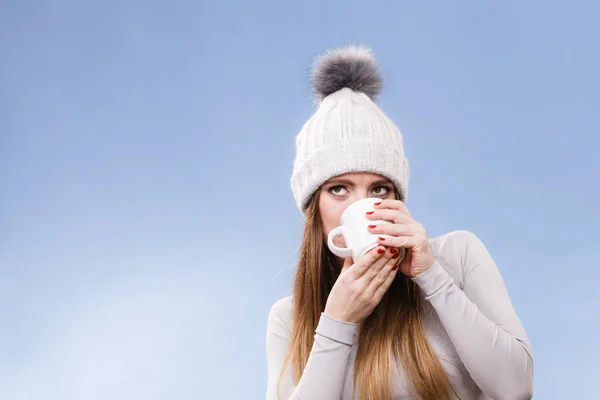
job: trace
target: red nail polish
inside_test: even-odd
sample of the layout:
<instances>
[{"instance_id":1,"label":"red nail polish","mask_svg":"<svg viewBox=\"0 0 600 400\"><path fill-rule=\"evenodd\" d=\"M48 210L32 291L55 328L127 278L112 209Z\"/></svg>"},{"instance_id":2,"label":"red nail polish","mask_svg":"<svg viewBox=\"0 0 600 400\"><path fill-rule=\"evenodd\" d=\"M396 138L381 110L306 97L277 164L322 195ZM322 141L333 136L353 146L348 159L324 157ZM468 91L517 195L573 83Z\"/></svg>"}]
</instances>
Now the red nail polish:
<instances>
[{"instance_id":1,"label":"red nail polish","mask_svg":"<svg viewBox=\"0 0 600 400\"><path fill-rule=\"evenodd\" d=\"M369 229L373 229L376 228L376 225L369 225L368 227Z\"/></svg>"},{"instance_id":2,"label":"red nail polish","mask_svg":"<svg viewBox=\"0 0 600 400\"><path fill-rule=\"evenodd\" d=\"M375 212L372 211L368 211L370 212L366 212L366 215L371 215Z\"/></svg>"},{"instance_id":3,"label":"red nail polish","mask_svg":"<svg viewBox=\"0 0 600 400\"><path fill-rule=\"evenodd\" d=\"M380 254L382 254L386 251L382 249L378 249L377 252Z\"/></svg>"},{"instance_id":4,"label":"red nail polish","mask_svg":"<svg viewBox=\"0 0 600 400\"><path fill-rule=\"evenodd\" d=\"M381 204L381 202L378 202L374 203L375 206L377 206Z\"/></svg>"},{"instance_id":5,"label":"red nail polish","mask_svg":"<svg viewBox=\"0 0 600 400\"><path fill-rule=\"evenodd\" d=\"M397 249L392 247L391 249L390 247L390 252L391 254L395 254L399 251Z\"/></svg>"},{"instance_id":6,"label":"red nail polish","mask_svg":"<svg viewBox=\"0 0 600 400\"><path fill-rule=\"evenodd\" d=\"M393 272L394 271L398 269L398 265L396 263L392 268Z\"/></svg>"},{"instance_id":7,"label":"red nail polish","mask_svg":"<svg viewBox=\"0 0 600 400\"><path fill-rule=\"evenodd\" d=\"M385 238L381 237L377 238L381 241L385 241Z\"/></svg>"},{"instance_id":8,"label":"red nail polish","mask_svg":"<svg viewBox=\"0 0 600 400\"><path fill-rule=\"evenodd\" d=\"M397 259L400 255L402 253L399 252L395 254L394 255L392 258Z\"/></svg>"}]
</instances>

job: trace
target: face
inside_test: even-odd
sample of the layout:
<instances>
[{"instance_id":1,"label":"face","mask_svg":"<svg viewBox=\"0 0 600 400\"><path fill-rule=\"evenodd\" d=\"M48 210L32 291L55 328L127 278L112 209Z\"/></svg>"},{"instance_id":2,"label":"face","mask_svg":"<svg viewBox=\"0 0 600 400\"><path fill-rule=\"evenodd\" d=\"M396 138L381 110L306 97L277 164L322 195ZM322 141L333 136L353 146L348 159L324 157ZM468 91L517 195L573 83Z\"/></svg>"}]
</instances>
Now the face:
<instances>
[{"instance_id":1,"label":"face","mask_svg":"<svg viewBox=\"0 0 600 400\"><path fill-rule=\"evenodd\" d=\"M340 221L341 215L349 205L364 198L375 197L383 199L395 199L395 187L392 182L378 174L368 173L348 173L332 178L323 184L320 190L319 209L322 221L324 236L326 238L330 231L339 225ZM343 239L339 237L335 239L336 245L343 246Z\"/></svg>"}]
</instances>

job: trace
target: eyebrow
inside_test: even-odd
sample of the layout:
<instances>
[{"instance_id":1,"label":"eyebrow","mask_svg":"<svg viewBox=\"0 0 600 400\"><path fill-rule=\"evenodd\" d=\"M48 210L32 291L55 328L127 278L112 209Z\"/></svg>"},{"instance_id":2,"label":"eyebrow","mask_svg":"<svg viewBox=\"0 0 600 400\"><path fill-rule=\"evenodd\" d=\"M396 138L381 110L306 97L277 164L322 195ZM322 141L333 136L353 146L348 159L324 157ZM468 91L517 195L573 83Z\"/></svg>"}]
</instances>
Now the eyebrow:
<instances>
[{"instance_id":1,"label":"eyebrow","mask_svg":"<svg viewBox=\"0 0 600 400\"><path fill-rule=\"evenodd\" d=\"M342 178L335 178L325 183L328 185L338 185L340 184L350 186L355 186L354 182L350 180ZM370 184L372 185L370 186L388 185L392 185L393 184L390 180L386 179L380 179Z\"/></svg>"},{"instance_id":2,"label":"eyebrow","mask_svg":"<svg viewBox=\"0 0 600 400\"><path fill-rule=\"evenodd\" d=\"M373 186L378 185L393 185L393 184L390 180L386 179L382 179L375 181L373 184Z\"/></svg>"}]
</instances>

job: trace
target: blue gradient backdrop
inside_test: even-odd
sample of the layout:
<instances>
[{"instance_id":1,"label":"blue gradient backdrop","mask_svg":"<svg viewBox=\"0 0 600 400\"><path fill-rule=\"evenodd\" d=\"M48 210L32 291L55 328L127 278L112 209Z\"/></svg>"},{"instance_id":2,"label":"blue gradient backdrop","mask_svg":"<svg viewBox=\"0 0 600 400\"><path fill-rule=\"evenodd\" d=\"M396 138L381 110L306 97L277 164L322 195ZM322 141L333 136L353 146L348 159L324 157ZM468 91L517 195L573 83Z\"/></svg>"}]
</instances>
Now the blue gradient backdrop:
<instances>
[{"instance_id":1,"label":"blue gradient backdrop","mask_svg":"<svg viewBox=\"0 0 600 400\"><path fill-rule=\"evenodd\" d=\"M264 399L266 378L265 327L270 304L290 292L302 224L289 187L296 133L314 110L308 80L311 61L324 50L347 44L371 45L379 59L386 86L380 105L403 131L412 171L408 208L433 236L457 229L468 229L484 240L501 269L516 308L530 336L536 359L535 394L538 399L593 399L600 390L600 328L599 161L600 60L598 2L406 2L306 1L302 2L82 1L3 1L0 14L0 396L1 400Z\"/></svg>"}]
</instances>

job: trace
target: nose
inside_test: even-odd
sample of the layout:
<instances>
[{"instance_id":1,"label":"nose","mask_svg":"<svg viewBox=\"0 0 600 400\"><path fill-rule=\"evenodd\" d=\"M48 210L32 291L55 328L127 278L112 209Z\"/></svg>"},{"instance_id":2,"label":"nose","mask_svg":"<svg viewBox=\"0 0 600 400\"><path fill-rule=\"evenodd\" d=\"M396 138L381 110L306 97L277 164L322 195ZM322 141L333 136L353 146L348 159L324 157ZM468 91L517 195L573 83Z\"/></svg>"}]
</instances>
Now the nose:
<instances>
[{"instance_id":1,"label":"nose","mask_svg":"<svg viewBox=\"0 0 600 400\"><path fill-rule=\"evenodd\" d=\"M356 198L353 200L357 201L373 197L370 193L369 190L369 188L362 188L358 190L356 190Z\"/></svg>"},{"instance_id":2,"label":"nose","mask_svg":"<svg viewBox=\"0 0 600 400\"><path fill-rule=\"evenodd\" d=\"M363 193L363 191L355 191L347 200L348 205L364 199L369 197L367 193Z\"/></svg>"}]
</instances>

